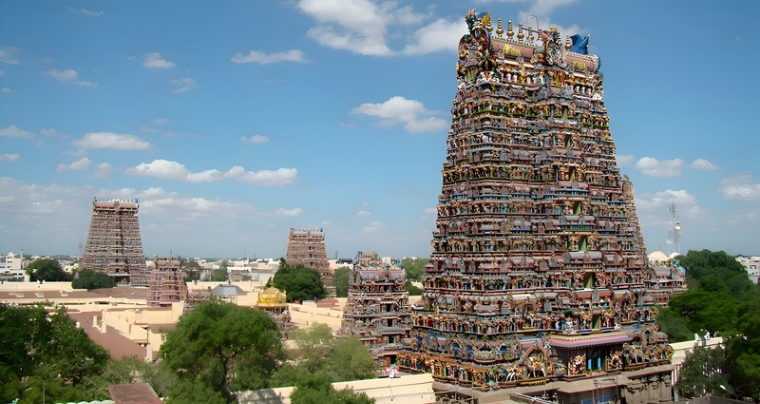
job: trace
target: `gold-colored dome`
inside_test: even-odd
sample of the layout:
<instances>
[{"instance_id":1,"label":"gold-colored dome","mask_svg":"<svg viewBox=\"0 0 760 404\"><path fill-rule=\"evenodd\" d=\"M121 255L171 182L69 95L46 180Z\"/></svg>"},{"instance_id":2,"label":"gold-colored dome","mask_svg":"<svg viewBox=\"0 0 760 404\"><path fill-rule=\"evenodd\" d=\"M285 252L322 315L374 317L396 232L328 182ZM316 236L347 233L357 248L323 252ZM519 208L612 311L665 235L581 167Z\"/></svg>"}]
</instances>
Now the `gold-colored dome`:
<instances>
[{"instance_id":1,"label":"gold-colored dome","mask_svg":"<svg viewBox=\"0 0 760 404\"><path fill-rule=\"evenodd\" d=\"M286 304L286 293L281 291L274 287L270 287L261 292L258 297L258 306L277 306Z\"/></svg>"}]
</instances>

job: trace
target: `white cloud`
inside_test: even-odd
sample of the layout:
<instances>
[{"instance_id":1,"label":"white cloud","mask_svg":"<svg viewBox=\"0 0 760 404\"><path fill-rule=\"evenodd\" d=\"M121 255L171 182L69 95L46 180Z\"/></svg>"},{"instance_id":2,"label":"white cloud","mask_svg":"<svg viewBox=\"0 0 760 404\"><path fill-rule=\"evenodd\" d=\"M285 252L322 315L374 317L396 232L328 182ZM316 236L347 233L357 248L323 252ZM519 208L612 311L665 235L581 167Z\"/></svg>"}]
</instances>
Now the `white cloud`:
<instances>
[{"instance_id":1,"label":"white cloud","mask_svg":"<svg viewBox=\"0 0 760 404\"><path fill-rule=\"evenodd\" d=\"M170 161L161 159L157 159L149 163L142 163L132 168L127 169L127 173L135 175L147 176L165 179L178 180L195 183L204 182L210 182L218 180L222 178L222 173L215 169L208 170L196 173L192 173L182 164L174 161Z\"/></svg>"},{"instance_id":2,"label":"white cloud","mask_svg":"<svg viewBox=\"0 0 760 404\"><path fill-rule=\"evenodd\" d=\"M421 102L414 100L409 100L399 96L396 96L381 104L365 103L355 108L350 112L353 114L360 114L376 117L380 119L379 124L385 126L392 126L398 123L404 123L406 130L412 133L444 130L448 126L448 122L442 119L431 116L436 113L433 111L428 111Z\"/></svg>"},{"instance_id":3,"label":"white cloud","mask_svg":"<svg viewBox=\"0 0 760 404\"><path fill-rule=\"evenodd\" d=\"M0 87L0 92L4 93L8 93L12 91L9 87L2 87L1 89Z\"/></svg>"},{"instance_id":4,"label":"white cloud","mask_svg":"<svg viewBox=\"0 0 760 404\"><path fill-rule=\"evenodd\" d=\"M635 160L635 156L633 155L617 155L617 162L619 167L624 167L629 166L633 164Z\"/></svg>"},{"instance_id":5,"label":"white cloud","mask_svg":"<svg viewBox=\"0 0 760 404\"><path fill-rule=\"evenodd\" d=\"M684 161L678 158L671 160L662 160L662 161L649 157L643 157L636 162L635 168L639 169L644 175L653 177L668 178L676 177L680 176L684 165Z\"/></svg>"},{"instance_id":6,"label":"white cloud","mask_svg":"<svg viewBox=\"0 0 760 404\"><path fill-rule=\"evenodd\" d=\"M16 55L20 51L16 48L6 46L2 46L4 47L0 47L0 62L10 64L17 65L21 63L16 59Z\"/></svg>"},{"instance_id":7,"label":"white cloud","mask_svg":"<svg viewBox=\"0 0 760 404\"><path fill-rule=\"evenodd\" d=\"M263 65L282 62L298 62L302 63L307 61L302 51L296 49L292 49L287 51L268 54L264 52L255 51L251 51L246 55L239 53L234 54L231 58L232 62L240 64L249 63L258 63Z\"/></svg>"},{"instance_id":8,"label":"white cloud","mask_svg":"<svg viewBox=\"0 0 760 404\"><path fill-rule=\"evenodd\" d=\"M97 17L102 15L103 13L102 11L98 11L90 10L83 8L81 8L80 11L83 14L88 16Z\"/></svg>"},{"instance_id":9,"label":"white cloud","mask_svg":"<svg viewBox=\"0 0 760 404\"><path fill-rule=\"evenodd\" d=\"M82 170L90 166L92 162L86 157L81 159L73 162L69 164L64 164L62 163L57 166L56 171L57 172L75 171Z\"/></svg>"},{"instance_id":10,"label":"white cloud","mask_svg":"<svg viewBox=\"0 0 760 404\"><path fill-rule=\"evenodd\" d=\"M232 178L238 181L254 185L269 186L284 186L289 185L296 181L297 177L297 169L293 168L280 168L274 171L269 170L251 171L246 171L242 166L235 166L225 173L225 177Z\"/></svg>"},{"instance_id":11,"label":"white cloud","mask_svg":"<svg viewBox=\"0 0 760 404\"><path fill-rule=\"evenodd\" d=\"M366 216L370 216L371 214L371 212L364 210L359 210L355 215L359 217Z\"/></svg>"},{"instance_id":12,"label":"white cloud","mask_svg":"<svg viewBox=\"0 0 760 404\"><path fill-rule=\"evenodd\" d=\"M148 53L143 56L143 61L142 65L147 68L171 68L175 66L175 63L166 60L162 58L161 54L157 52L151 52L153 53Z\"/></svg>"},{"instance_id":13,"label":"white cloud","mask_svg":"<svg viewBox=\"0 0 760 404\"><path fill-rule=\"evenodd\" d=\"M535 0L529 11L530 13L535 15L539 17L547 17L553 13L555 8L577 2L579 0Z\"/></svg>"},{"instance_id":14,"label":"white cloud","mask_svg":"<svg viewBox=\"0 0 760 404\"><path fill-rule=\"evenodd\" d=\"M159 125L163 125L173 123L173 122L171 119L163 117L158 117L160 118L154 118L152 122Z\"/></svg>"},{"instance_id":15,"label":"white cloud","mask_svg":"<svg viewBox=\"0 0 760 404\"><path fill-rule=\"evenodd\" d=\"M760 183L755 182L751 176L747 175L739 175L739 176L723 178L721 181L721 188L725 199L730 200L740 200L749 201L760 200Z\"/></svg>"},{"instance_id":16,"label":"white cloud","mask_svg":"<svg viewBox=\"0 0 760 404\"><path fill-rule=\"evenodd\" d=\"M361 231L365 233L376 233L383 229L384 226L382 222L376 221L369 224L370 225L363 227Z\"/></svg>"},{"instance_id":17,"label":"white cloud","mask_svg":"<svg viewBox=\"0 0 760 404\"><path fill-rule=\"evenodd\" d=\"M34 137L34 134L28 131L22 130L17 127L18 126L12 125L7 126L9 127L4 128L0 128L0 137L24 138L30 138Z\"/></svg>"},{"instance_id":18,"label":"white cloud","mask_svg":"<svg viewBox=\"0 0 760 404\"><path fill-rule=\"evenodd\" d=\"M5 72L4 70L0 70L0 77L1 77L5 76Z\"/></svg>"},{"instance_id":19,"label":"white cloud","mask_svg":"<svg viewBox=\"0 0 760 404\"><path fill-rule=\"evenodd\" d=\"M318 25L309 29L307 33L310 37L322 45L337 49L347 50L354 53L376 56L388 56L393 54L392 50L386 45L386 26L392 19L392 3L384 3L379 5L367 0L324 1L320 0L301 0L298 4L300 10L314 18L318 21Z\"/></svg>"},{"instance_id":20,"label":"white cloud","mask_svg":"<svg viewBox=\"0 0 760 404\"><path fill-rule=\"evenodd\" d=\"M303 212L301 208L296 208L290 209L280 208L275 211L276 216L291 217L295 217L300 216Z\"/></svg>"},{"instance_id":21,"label":"white cloud","mask_svg":"<svg viewBox=\"0 0 760 404\"><path fill-rule=\"evenodd\" d=\"M176 94L188 91L198 87L196 80L188 77L183 78L172 79L167 82L177 87L171 92Z\"/></svg>"},{"instance_id":22,"label":"white cloud","mask_svg":"<svg viewBox=\"0 0 760 404\"><path fill-rule=\"evenodd\" d=\"M698 169L712 171L719 170L720 168L707 160L700 158L695 160L691 163L691 167L695 169Z\"/></svg>"},{"instance_id":23,"label":"white cloud","mask_svg":"<svg viewBox=\"0 0 760 404\"><path fill-rule=\"evenodd\" d=\"M241 137L241 141L245 143L250 143L254 144L259 143L265 143L269 141L269 138L266 136L256 134L249 137Z\"/></svg>"},{"instance_id":24,"label":"white cloud","mask_svg":"<svg viewBox=\"0 0 760 404\"><path fill-rule=\"evenodd\" d=\"M64 134L57 131L56 129L52 128L42 128L40 131L43 135L65 139L69 137L68 136Z\"/></svg>"},{"instance_id":25,"label":"white cloud","mask_svg":"<svg viewBox=\"0 0 760 404\"><path fill-rule=\"evenodd\" d=\"M146 150L151 148L150 143L136 136L128 134L120 134L108 132L94 132L85 134L81 139L76 140L71 144L82 149L103 149L126 150Z\"/></svg>"},{"instance_id":26,"label":"white cloud","mask_svg":"<svg viewBox=\"0 0 760 404\"><path fill-rule=\"evenodd\" d=\"M685 190L668 190L656 192L655 194L644 194L636 195L635 202L637 209L646 210L660 210L667 209L671 203L674 203L683 209L692 208L697 205L696 197L690 194Z\"/></svg>"},{"instance_id":27,"label":"white cloud","mask_svg":"<svg viewBox=\"0 0 760 404\"><path fill-rule=\"evenodd\" d=\"M426 54L442 50L449 50L453 51L457 49L459 41L463 35L467 33L467 26L463 19L459 19L454 21L449 21L440 19L418 30L412 35L414 42L406 45L402 51L403 54L410 55L415 55Z\"/></svg>"},{"instance_id":28,"label":"white cloud","mask_svg":"<svg viewBox=\"0 0 760 404\"><path fill-rule=\"evenodd\" d=\"M104 179L109 177L111 172L112 168L111 164L107 163L104 162L99 164L95 167L94 172L92 175L93 178L100 179Z\"/></svg>"},{"instance_id":29,"label":"white cloud","mask_svg":"<svg viewBox=\"0 0 760 404\"><path fill-rule=\"evenodd\" d=\"M0 162L13 162L18 161L21 157L19 154L13 153L0 153Z\"/></svg>"},{"instance_id":30,"label":"white cloud","mask_svg":"<svg viewBox=\"0 0 760 404\"><path fill-rule=\"evenodd\" d=\"M78 80L78 74L75 70L71 69L65 70L50 70L45 73L53 77L57 80L62 83L70 83L79 86L88 87L93 88L98 86L98 84L93 82L88 81Z\"/></svg>"}]
</instances>

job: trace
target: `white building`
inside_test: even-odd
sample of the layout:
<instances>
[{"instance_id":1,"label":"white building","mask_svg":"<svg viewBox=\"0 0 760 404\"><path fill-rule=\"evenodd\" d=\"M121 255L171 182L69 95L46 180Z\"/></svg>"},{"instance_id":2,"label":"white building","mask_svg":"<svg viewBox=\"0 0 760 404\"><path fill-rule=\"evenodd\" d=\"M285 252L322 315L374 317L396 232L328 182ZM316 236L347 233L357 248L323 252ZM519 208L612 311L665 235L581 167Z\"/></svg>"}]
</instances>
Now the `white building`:
<instances>
[{"instance_id":1,"label":"white building","mask_svg":"<svg viewBox=\"0 0 760 404\"><path fill-rule=\"evenodd\" d=\"M758 284L760 277L760 256L744 257L746 256L739 256L735 258L739 262L744 266L748 273L749 278L751 279L753 283Z\"/></svg>"},{"instance_id":2,"label":"white building","mask_svg":"<svg viewBox=\"0 0 760 404\"><path fill-rule=\"evenodd\" d=\"M4 262L0 262L0 264L7 268L11 270L23 270L23 252L20 256L13 253L14 252L10 252L4 256Z\"/></svg>"}]
</instances>

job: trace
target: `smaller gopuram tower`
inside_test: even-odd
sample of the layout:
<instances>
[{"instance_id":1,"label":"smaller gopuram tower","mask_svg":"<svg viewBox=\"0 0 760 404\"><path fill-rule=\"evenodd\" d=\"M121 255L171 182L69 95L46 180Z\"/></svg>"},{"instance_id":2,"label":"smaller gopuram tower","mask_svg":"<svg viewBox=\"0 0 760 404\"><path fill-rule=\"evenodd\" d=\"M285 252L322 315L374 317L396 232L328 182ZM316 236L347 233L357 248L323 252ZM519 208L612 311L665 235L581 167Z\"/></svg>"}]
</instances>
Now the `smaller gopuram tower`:
<instances>
[{"instance_id":1,"label":"smaller gopuram tower","mask_svg":"<svg viewBox=\"0 0 760 404\"><path fill-rule=\"evenodd\" d=\"M161 257L155 256L153 263L154 267L149 270L149 286L147 298L147 302L149 306L168 306L174 303L187 301L188 289L184 279L184 275L181 269L181 264L179 259L175 257Z\"/></svg>"},{"instance_id":2,"label":"smaller gopuram tower","mask_svg":"<svg viewBox=\"0 0 760 404\"><path fill-rule=\"evenodd\" d=\"M291 228L289 235L289 241L286 256L286 261L288 265L292 267L301 266L319 271L328 296L335 296L335 288L332 284L332 272L330 269L325 247L325 234L322 228L316 229L299 229Z\"/></svg>"},{"instance_id":3,"label":"smaller gopuram tower","mask_svg":"<svg viewBox=\"0 0 760 404\"><path fill-rule=\"evenodd\" d=\"M117 283L148 284L148 279L140 232L138 212L139 208L138 200L99 200L94 197L90 226L84 254L82 258L81 268L108 274Z\"/></svg>"},{"instance_id":4,"label":"smaller gopuram tower","mask_svg":"<svg viewBox=\"0 0 760 404\"><path fill-rule=\"evenodd\" d=\"M410 343L410 333L412 329L411 310L409 303L408 293L405 289L406 271L399 265L400 261L384 263L375 252L366 253L358 252L349 275L349 289L340 334L357 336L366 345L382 367L387 367L395 363L397 354L402 347Z\"/></svg>"},{"instance_id":5,"label":"smaller gopuram tower","mask_svg":"<svg viewBox=\"0 0 760 404\"><path fill-rule=\"evenodd\" d=\"M260 293L255 308L261 310L266 311L277 324L282 338L287 340L289 331L295 328L288 310L288 305L286 299L286 293L274 287L269 287Z\"/></svg>"}]
</instances>

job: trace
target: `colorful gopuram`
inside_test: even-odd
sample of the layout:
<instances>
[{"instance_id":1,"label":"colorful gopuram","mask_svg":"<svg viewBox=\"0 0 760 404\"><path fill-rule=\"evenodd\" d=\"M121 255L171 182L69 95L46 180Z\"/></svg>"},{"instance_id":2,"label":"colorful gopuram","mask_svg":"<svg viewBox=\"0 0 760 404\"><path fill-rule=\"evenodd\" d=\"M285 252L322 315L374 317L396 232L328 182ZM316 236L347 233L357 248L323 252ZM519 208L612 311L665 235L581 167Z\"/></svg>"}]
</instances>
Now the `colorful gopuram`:
<instances>
[{"instance_id":1,"label":"colorful gopuram","mask_svg":"<svg viewBox=\"0 0 760 404\"><path fill-rule=\"evenodd\" d=\"M186 302L188 295L188 289L184 279L184 274L181 269L181 263L179 258L173 257L161 257L155 256L153 262L153 266L149 271L149 282L147 300L148 306L169 306L173 303L182 302Z\"/></svg>"},{"instance_id":2,"label":"colorful gopuram","mask_svg":"<svg viewBox=\"0 0 760 404\"><path fill-rule=\"evenodd\" d=\"M282 339L287 339L289 331L295 328L295 324L291 320L286 299L286 293L274 287L269 287L259 293L255 308L261 310L266 311L278 325Z\"/></svg>"},{"instance_id":3,"label":"colorful gopuram","mask_svg":"<svg viewBox=\"0 0 760 404\"><path fill-rule=\"evenodd\" d=\"M454 99L430 262L425 270L423 298L413 306L412 346L397 357L401 370L431 372L437 381L484 391L587 379L583 392L598 390L610 402L639 402L638 396L651 402L670 401L670 372L666 336L656 329L657 308L647 289L655 273L649 268L635 208L633 185L619 172L608 114L603 101L603 78L598 57L587 53L587 39L576 36L563 38L556 29L514 28L510 20L505 31L500 18L495 32L488 13L477 15L473 10L465 16L469 31L460 41L456 73L458 88ZM564 402L577 402L571 388L541 386ZM605 377L622 372L626 377Z\"/></svg>"},{"instance_id":4,"label":"colorful gopuram","mask_svg":"<svg viewBox=\"0 0 760 404\"><path fill-rule=\"evenodd\" d=\"M85 250L81 262L80 268L105 273L111 277L117 283L148 284L149 280L146 268L146 260L143 252L138 215L139 204L137 199L124 201L118 200L100 200L94 198L91 219Z\"/></svg>"},{"instance_id":5,"label":"colorful gopuram","mask_svg":"<svg viewBox=\"0 0 760 404\"><path fill-rule=\"evenodd\" d=\"M332 272L330 269L325 247L325 234L323 229L300 229L290 228L289 239L286 255L286 261L288 265L292 267L301 266L319 271L328 296L335 297L335 288L332 284Z\"/></svg>"},{"instance_id":6,"label":"colorful gopuram","mask_svg":"<svg viewBox=\"0 0 760 404\"><path fill-rule=\"evenodd\" d=\"M349 274L349 288L340 331L341 335L354 335L364 342L380 365L385 368L396 362L396 356L400 349L410 344L410 334L412 329L411 312L408 293L405 288L406 271L398 265L398 261L384 263L376 252L364 253L358 252Z\"/></svg>"}]
</instances>

